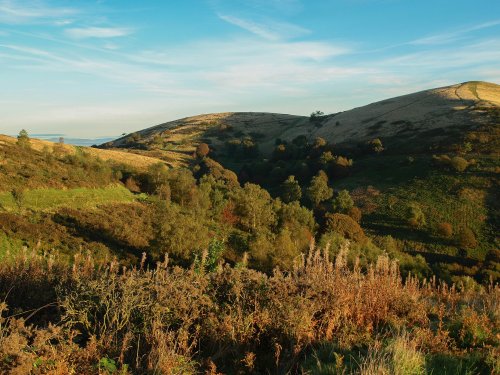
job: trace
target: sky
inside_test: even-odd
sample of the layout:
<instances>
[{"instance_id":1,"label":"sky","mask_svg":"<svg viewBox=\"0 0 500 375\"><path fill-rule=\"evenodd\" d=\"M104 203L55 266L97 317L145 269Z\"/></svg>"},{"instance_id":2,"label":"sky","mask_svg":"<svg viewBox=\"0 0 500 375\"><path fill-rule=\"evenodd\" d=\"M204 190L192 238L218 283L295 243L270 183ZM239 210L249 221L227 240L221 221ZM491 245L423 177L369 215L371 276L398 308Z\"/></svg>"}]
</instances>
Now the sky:
<instances>
[{"instance_id":1,"label":"sky","mask_svg":"<svg viewBox=\"0 0 500 375\"><path fill-rule=\"evenodd\" d=\"M178 118L205 113L241 111L274 112L307 115L316 110L331 113L346 110L390 97L471 80L479 80L500 83L500 0L159 0L155 1L109 0L0 0L0 133L17 134L23 127L31 133L62 134L73 137L93 138L120 135Z\"/></svg>"}]
</instances>

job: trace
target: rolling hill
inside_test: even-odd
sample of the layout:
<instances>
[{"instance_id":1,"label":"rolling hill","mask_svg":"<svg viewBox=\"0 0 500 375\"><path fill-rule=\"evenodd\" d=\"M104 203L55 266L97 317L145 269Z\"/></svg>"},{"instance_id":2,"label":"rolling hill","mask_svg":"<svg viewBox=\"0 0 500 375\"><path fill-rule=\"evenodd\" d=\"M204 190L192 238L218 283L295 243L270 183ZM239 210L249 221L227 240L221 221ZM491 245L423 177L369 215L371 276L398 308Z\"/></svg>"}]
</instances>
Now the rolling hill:
<instances>
[{"instance_id":1,"label":"rolling hill","mask_svg":"<svg viewBox=\"0 0 500 375\"><path fill-rule=\"evenodd\" d=\"M258 143L259 150L267 156L271 153L277 140L290 141L302 134L311 140L317 137L321 137L334 144L343 145L353 145L375 138L381 138L387 146L403 144L407 151L427 149L433 144L450 142L464 131L474 129L488 122L490 113L500 107L500 85L483 82L467 82L450 86L432 89L389 99L346 111L312 118L282 114L253 112L227 113L208 114L184 118L154 126L105 144L105 148L130 148L153 147L161 148L170 159L183 163L187 163L197 144L201 142L207 143L215 150L220 150L228 139L249 137Z\"/></svg>"},{"instance_id":2,"label":"rolling hill","mask_svg":"<svg viewBox=\"0 0 500 375\"><path fill-rule=\"evenodd\" d=\"M470 265L498 247L498 187L500 124L500 85L483 82L466 82L460 84L427 90L385 100L340 113L307 117L272 113L219 113L190 117L154 126L116 140L102 146L155 155L173 164L200 168L194 154L197 144L206 143L210 146L210 157L238 174L241 182L259 183L276 197L281 195L281 183L290 175L296 176L304 192L318 168L327 171L334 191L348 190L363 213L362 225L370 234L385 242L388 235L400 251L425 255L430 262L464 263L464 259L476 259ZM467 249L457 239L470 229L477 243ZM410 225L408 216L416 208L423 216L425 225ZM453 227L453 236L447 238L438 233L441 226ZM328 143L318 152L310 149L319 137ZM374 152L372 140L380 140L378 151ZM339 161L343 163L340 174L334 165Z\"/></svg>"}]
</instances>

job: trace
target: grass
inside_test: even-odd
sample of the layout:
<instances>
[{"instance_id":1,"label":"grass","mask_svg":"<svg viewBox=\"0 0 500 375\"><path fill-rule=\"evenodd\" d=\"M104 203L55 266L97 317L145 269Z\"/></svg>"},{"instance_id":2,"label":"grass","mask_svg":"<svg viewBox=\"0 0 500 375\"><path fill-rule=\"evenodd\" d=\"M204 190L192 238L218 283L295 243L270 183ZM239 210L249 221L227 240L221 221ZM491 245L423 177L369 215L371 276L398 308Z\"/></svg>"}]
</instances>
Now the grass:
<instances>
[{"instance_id":1,"label":"grass","mask_svg":"<svg viewBox=\"0 0 500 375\"><path fill-rule=\"evenodd\" d=\"M5 234L0 232L0 259L4 259L7 253L8 254L16 254L22 247L23 243L21 240L10 237Z\"/></svg>"},{"instance_id":2,"label":"grass","mask_svg":"<svg viewBox=\"0 0 500 375\"><path fill-rule=\"evenodd\" d=\"M467 256L477 259L482 259L494 243L494 234L491 209L492 179L487 170L497 167L497 162L477 155L478 165L470 168L465 172L461 173L444 170L432 165L430 157L421 155L415 156L411 164L403 155L381 155L376 157L370 157L355 161L355 171L352 175L334 184L336 190L347 189L351 191L360 187L372 186L380 193L368 200L374 208L372 212L365 212L362 225L373 234L390 235L402 241L405 250L431 252L453 255L457 255L456 235L462 228L468 228L473 231L479 243L478 248L467 250ZM420 228L412 228L408 222L408 207L412 204L417 205L425 215L426 223ZM441 238L436 232L438 225L443 222L451 223L454 233L451 239Z\"/></svg>"},{"instance_id":3,"label":"grass","mask_svg":"<svg viewBox=\"0 0 500 375\"><path fill-rule=\"evenodd\" d=\"M25 191L22 199L21 208L37 211L45 211L54 209L62 206L76 209L91 208L103 203L120 202L132 202L138 199L136 196L123 186L116 185L104 188L79 188L63 190L59 189L37 189ZM0 192L0 205L4 210L11 211L15 211L19 209L11 193L9 192Z\"/></svg>"}]
</instances>

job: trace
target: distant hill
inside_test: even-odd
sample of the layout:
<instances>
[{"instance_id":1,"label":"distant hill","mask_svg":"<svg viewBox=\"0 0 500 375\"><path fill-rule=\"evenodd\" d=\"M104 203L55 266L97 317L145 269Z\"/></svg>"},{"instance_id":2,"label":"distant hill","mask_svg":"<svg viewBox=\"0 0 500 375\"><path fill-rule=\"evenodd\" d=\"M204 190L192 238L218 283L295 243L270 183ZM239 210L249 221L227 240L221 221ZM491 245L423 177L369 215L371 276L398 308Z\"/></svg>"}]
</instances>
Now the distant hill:
<instances>
[{"instance_id":1,"label":"distant hill","mask_svg":"<svg viewBox=\"0 0 500 375\"><path fill-rule=\"evenodd\" d=\"M248 137L257 143L261 152L268 155L273 150L276 140L290 141L301 134L310 139L321 137L334 144L348 144L353 145L375 138L381 138L386 145L398 145L402 143L405 148L413 146L421 149L440 142L446 142L465 129L472 129L483 125L488 111L500 107L500 85L483 82L466 82L388 99L343 112L314 117L296 116L284 114L251 112L205 114L181 119L154 126L105 144L104 147L136 148L149 148L159 144L165 153L169 157L182 163L188 161L197 144L206 142L215 150L220 150L227 140ZM412 144L412 139L418 141Z\"/></svg>"}]
</instances>

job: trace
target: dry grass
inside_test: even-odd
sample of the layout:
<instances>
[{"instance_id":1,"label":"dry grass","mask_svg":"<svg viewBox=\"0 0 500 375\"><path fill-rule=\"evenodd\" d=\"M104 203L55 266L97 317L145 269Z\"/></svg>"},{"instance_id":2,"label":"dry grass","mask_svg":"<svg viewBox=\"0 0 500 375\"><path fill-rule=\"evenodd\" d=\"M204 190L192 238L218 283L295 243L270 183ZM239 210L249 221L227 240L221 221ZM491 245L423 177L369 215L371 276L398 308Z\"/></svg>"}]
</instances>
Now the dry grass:
<instances>
[{"instance_id":1,"label":"dry grass","mask_svg":"<svg viewBox=\"0 0 500 375\"><path fill-rule=\"evenodd\" d=\"M106 161L113 161L113 162L126 164L140 169L144 169L153 164L161 162L159 159L123 151L98 149L90 147L78 147L91 156L99 158ZM73 155L77 153L77 147L65 144L60 144L43 140L34 139L30 139L30 144L33 149L39 151L43 151L45 147L52 151L53 151L55 147L67 154ZM0 134L0 145L12 145L17 142L16 138Z\"/></svg>"},{"instance_id":2,"label":"dry grass","mask_svg":"<svg viewBox=\"0 0 500 375\"><path fill-rule=\"evenodd\" d=\"M328 342L339 351L354 353L361 348L368 348L367 355L348 370L364 374L396 373L423 374L427 355L434 353L457 355L467 352L486 358L482 363L494 363L498 341L500 289L496 286L469 290L428 282L421 283L413 278L401 279L397 264L383 256L364 273L358 267L348 268L346 258L348 250L345 246L337 258L330 262L327 253L313 248L287 275L277 270L270 276L244 268L221 266L212 273L168 267L168 259L151 270L144 267L123 270L114 260L104 265L96 265L91 256L77 256L70 267L53 257L41 256L25 251L0 264L0 290L11 311L3 304L0 331L0 369L2 373L119 373L178 374L201 373L254 373L259 372L300 373L304 356L320 343Z\"/></svg>"}]
</instances>

